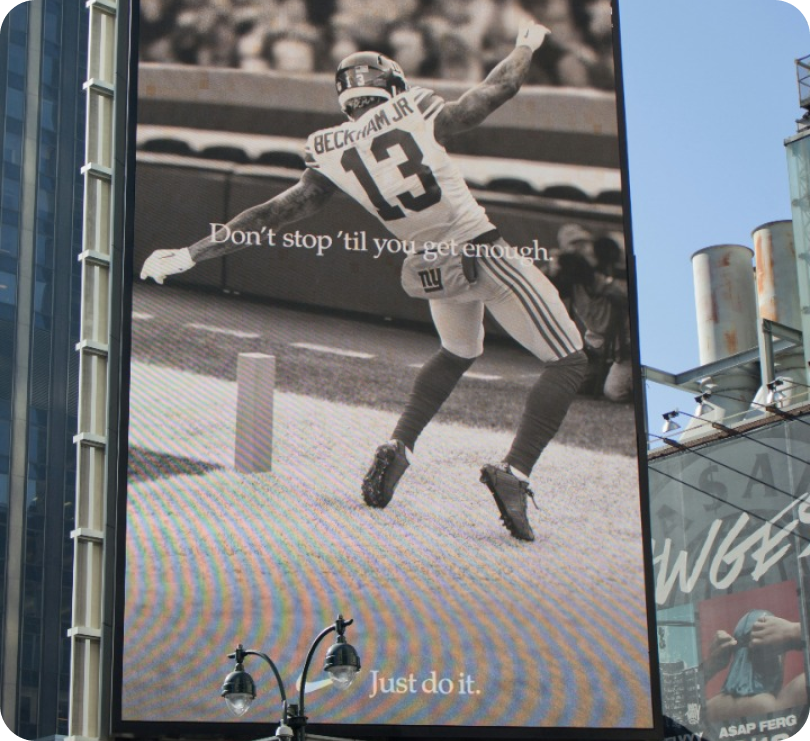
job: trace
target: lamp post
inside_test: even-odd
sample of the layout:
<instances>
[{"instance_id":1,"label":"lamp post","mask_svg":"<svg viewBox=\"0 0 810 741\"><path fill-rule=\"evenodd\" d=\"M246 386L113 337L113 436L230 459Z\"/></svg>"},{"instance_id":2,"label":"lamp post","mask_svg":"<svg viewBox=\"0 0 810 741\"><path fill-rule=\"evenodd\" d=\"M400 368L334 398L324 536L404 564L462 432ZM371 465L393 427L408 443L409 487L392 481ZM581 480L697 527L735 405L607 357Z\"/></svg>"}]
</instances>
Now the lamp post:
<instances>
[{"instance_id":1,"label":"lamp post","mask_svg":"<svg viewBox=\"0 0 810 741\"><path fill-rule=\"evenodd\" d=\"M353 623L353 619L345 620L339 615L334 624L322 630L313 642L307 654L301 679L298 704L289 704L283 680L275 664L269 656L261 652L245 649L240 643L229 657L236 661L234 669L225 679L221 694L233 714L239 717L246 713L256 696L255 681L244 669L244 659L249 656L258 656L270 665L278 685L282 701L282 718L275 737L281 740L294 738L298 741L304 741L306 736L305 691L308 671L316 649L324 637L333 632L337 633L336 642L328 649L323 668L331 674L332 683L342 690L349 687L361 665L357 651L346 640L344 634L346 628Z\"/></svg>"}]
</instances>

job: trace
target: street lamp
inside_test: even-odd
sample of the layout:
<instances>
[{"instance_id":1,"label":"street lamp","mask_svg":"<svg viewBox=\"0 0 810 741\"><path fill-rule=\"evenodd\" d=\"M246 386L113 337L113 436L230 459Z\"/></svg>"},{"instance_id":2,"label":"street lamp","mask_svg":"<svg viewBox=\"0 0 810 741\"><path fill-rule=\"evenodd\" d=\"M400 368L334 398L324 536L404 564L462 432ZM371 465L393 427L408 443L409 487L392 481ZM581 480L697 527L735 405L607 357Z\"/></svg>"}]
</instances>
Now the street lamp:
<instances>
[{"instance_id":1,"label":"street lamp","mask_svg":"<svg viewBox=\"0 0 810 741\"><path fill-rule=\"evenodd\" d=\"M324 670L330 673L333 684L342 690L349 687L361 665L357 651L346 640L344 634L346 628L353 623L353 619L345 620L339 615L334 624L326 628L316 637L307 654L301 679L298 704L289 704L284 684L277 667L270 657L262 652L247 650L240 644L229 657L236 661L234 669L224 680L221 694L232 714L239 717L247 712L256 696L255 681L244 669L244 661L247 656L258 656L269 664L277 681L282 701L282 720L276 731L276 739L295 737L299 741L304 741L307 718L305 714L305 692L308 670L315 651L323 638L333 631L337 633L337 641L328 649L324 664Z\"/></svg>"}]
</instances>

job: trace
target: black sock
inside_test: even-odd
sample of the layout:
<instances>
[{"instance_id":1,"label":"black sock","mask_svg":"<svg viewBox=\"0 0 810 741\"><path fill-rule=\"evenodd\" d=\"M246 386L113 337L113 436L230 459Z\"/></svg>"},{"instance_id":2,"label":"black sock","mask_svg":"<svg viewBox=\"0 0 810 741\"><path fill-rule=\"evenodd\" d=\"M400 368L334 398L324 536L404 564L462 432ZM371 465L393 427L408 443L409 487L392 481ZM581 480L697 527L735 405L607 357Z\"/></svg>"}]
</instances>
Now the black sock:
<instances>
[{"instance_id":1,"label":"black sock","mask_svg":"<svg viewBox=\"0 0 810 741\"><path fill-rule=\"evenodd\" d=\"M473 364L474 359L468 359L457 356L442 348L421 367L414 384L409 399L391 437L402 441L412 451L417 439L425 427L435 415L467 369Z\"/></svg>"},{"instance_id":2,"label":"black sock","mask_svg":"<svg viewBox=\"0 0 810 741\"><path fill-rule=\"evenodd\" d=\"M584 352L579 351L560 360L546 364L540 376L530 391L524 407L523 414L511 448L505 460L509 465L528 476L547 444L556 434L583 379L587 368L587 358Z\"/></svg>"}]
</instances>

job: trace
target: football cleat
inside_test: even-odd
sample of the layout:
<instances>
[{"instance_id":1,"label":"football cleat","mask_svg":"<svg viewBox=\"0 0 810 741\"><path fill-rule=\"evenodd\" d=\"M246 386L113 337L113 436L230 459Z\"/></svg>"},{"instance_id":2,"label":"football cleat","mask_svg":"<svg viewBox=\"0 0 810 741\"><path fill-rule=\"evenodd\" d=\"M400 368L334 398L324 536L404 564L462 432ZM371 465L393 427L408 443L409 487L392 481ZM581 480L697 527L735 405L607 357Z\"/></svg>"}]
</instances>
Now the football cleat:
<instances>
[{"instance_id":1,"label":"football cleat","mask_svg":"<svg viewBox=\"0 0 810 741\"><path fill-rule=\"evenodd\" d=\"M531 497L534 503L534 495L529 486L528 482L522 480L513 474L508 464L504 463L497 465L486 464L482 469L480 481L488 487L494 498L500 512L502 521L513 537L520 540L533 541L535 537L527 517L527 498Z\"/></svg>"},{"instance_id":2,"label":"football cleat","mask_svg":"<svg viewBox=\"0 0 810 741\"><path fill-rule=\"evenodd\" d=\"M373 462L363 481L362 488L362 495L365 502L369 507L382 508L386 507L391 500L398 482L410 464L407 457L405 444L397 440L391 440L377 448Z\"/></svg>"}]
</instances>

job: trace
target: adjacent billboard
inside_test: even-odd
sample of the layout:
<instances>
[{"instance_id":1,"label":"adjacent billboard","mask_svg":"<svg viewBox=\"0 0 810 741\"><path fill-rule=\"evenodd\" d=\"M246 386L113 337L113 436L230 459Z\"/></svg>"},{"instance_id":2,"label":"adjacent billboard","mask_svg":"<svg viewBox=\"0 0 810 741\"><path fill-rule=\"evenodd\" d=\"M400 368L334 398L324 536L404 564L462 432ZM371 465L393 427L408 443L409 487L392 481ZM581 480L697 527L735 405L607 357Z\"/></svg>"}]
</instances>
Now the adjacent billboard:
<instances>
[{"instance_id":1,"label":"adjacent billboard","mask_svg":"<svg viewBox=\"0 0 810 741\"><path fill-rule=\"evenodd\" d=\"M810 539L810 421L804 417L738 433L736 437L650 460L650 486L658 641L664 714L681 727L676 737L776 741L792 736L803 726L808 714L808 650L807 646Z\"/></svg>"},{"instance_id":2,"label":"adjacent billboard","mask_svg":"<svg viewBox=\"0 0 810 741\"><path fill-rule=\"evenodd\" d=\"M353 621L345 637L358 650L363 667L349 691L339 693L325 678L316 654L304 690L311 731L347 736L430 736L633 739L660 737L656 653L650 621L652 572L644 537L646 523L631 260L626 242L611 5L607 0L557 2L290 0L281 2L141 0L139 15L138 121L132 264L127 443L119 481L126 522L116 626L115 727L119 733L265 735L282 710L274 675L260 659L245 666L259 685L254 708L236 721L219 694L237 644L270 655L291 696L312 640L340 614Z\"/></svg>"}]
</instances>

